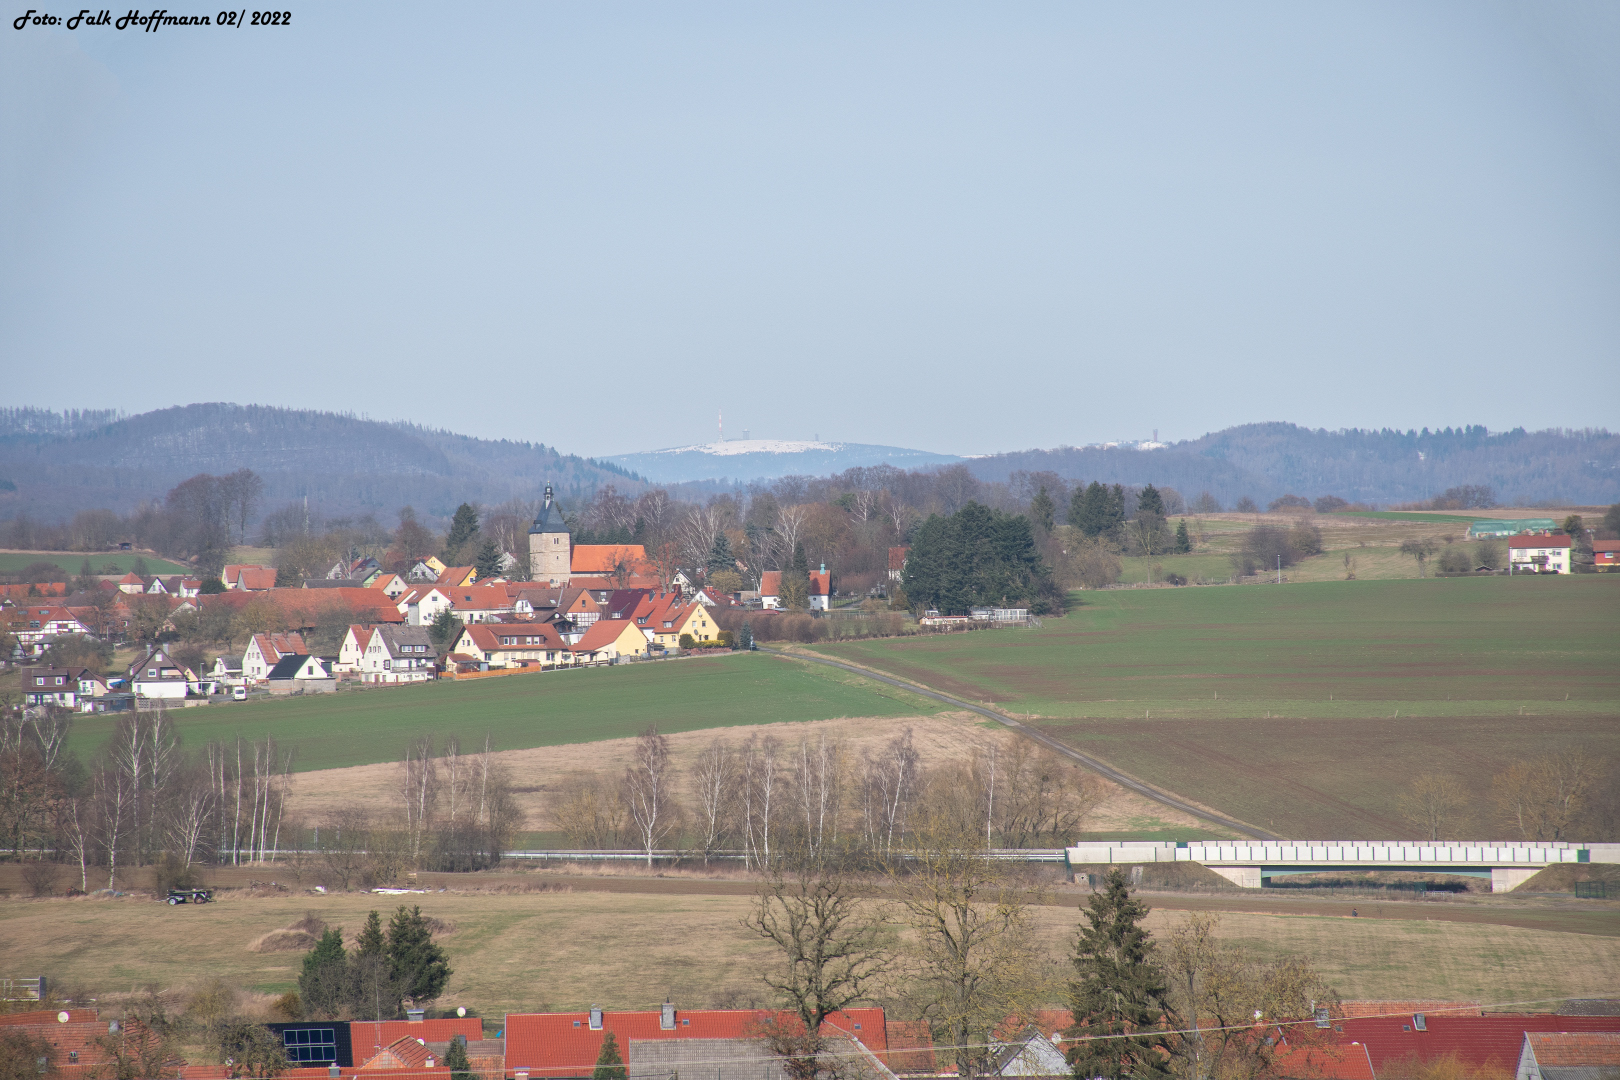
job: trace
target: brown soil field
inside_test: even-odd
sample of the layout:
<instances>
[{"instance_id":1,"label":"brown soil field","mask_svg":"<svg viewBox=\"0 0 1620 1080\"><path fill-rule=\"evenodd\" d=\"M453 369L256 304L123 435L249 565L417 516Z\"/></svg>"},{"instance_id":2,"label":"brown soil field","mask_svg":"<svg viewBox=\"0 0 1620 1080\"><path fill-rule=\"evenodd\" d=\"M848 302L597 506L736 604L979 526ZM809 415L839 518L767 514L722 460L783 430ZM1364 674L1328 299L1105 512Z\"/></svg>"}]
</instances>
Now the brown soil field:
<instances>
[{"instance_id":1,"label":"brown soil field","mask_svg":"<svg viewBox=\"0 0 1620 1080\"><path fill-rule=\"evenodd\" d=\"M488 1018L508 1012L582 1007L647 1008L667 998L685 1007L764 1001L761 975L772 955L740 926L750 900L742 895L586 891L561 882L542 892L439 892L402 896L226 893L216 905L174 908L145 898L0 901L0 965L12 973L44 973L65 992L93 996L126 992L149 984L178 990L217 976L257 992L280 992L294 986L300 953L252 951L253 943L312 914L352 935L370 911L408 902L455 928L441 938L456 972L441 1006L466 1005ZM1474 922L1427 920L1418 915L1351 918L1304 903L1284 912L1224 911L1220 933L1265 955L1308 953L1341 996L1361 998L1472 999L1487 1003L1538 1002L1611 993L1620 963L1620 939ZM1032 910L1032 921L1048 957L1049 998L1059 1002L1081 897L1077 891ZM1180 921L1192 898L1143 895L1152 906L1148 928L1160 935Z\"/></svg>"},{"instance_id":2,"label":"brown soil field","mask_svg":"<svg viewBox=\"0 0 1620 1080\"><path fill-rule=\"evenodd\" d=\"M965 758L994 742L1004 745L1020 736L967 713L950 713L927 717L861 718L759 725L739 732L736 728L699 730L668 735L672 757L682 776L690 776L696 756L717 736L736 745L752 734L778 740L785 747L822 736L844 740L851 759L857 761L865 751L874 752L909 728L924 767ZM635 739L621 739L499 752L494 756L511 771L527 830L552 830L546 796L566 774L579 770L601 770L617 776L631 760ZM392 811L399 800L400 765L380 764L300 773L294 777L289 810L311 824L345 803L360 802L377 812ZM1208 824L1108 783L1109 797L1087 823L1088 831L1147 831L1183 827L1209 832ZM687 804L696 804L688 792Z\"/></svg>"}]
</instances>

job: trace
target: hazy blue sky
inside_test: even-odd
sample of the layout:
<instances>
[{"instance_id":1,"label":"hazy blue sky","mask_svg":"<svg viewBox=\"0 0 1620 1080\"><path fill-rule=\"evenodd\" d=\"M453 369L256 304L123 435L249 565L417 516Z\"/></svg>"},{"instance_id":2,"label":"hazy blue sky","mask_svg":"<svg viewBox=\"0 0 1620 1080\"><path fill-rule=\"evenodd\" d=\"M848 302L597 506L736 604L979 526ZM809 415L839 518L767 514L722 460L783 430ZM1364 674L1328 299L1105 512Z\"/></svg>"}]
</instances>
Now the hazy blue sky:
<instances>
[{"instance_id":1,"label":"hazy blue sky","mask_svg":"<svg viewBox=\"0 0 1620 1080\"><path fill-rule=\"evenodd\" d=\"M0 359L5 403L131 410L213 399L347 410L603 455L709 440L722 407L729 435L880 442L969 454L1125 437L1189 438L1236 423L1278 419L1316 426L1616 426L1620 396L1620 4L1445 4L746 4L294 5L290 28L62 29L0 27Z\"/></svg>"}]
</instances>

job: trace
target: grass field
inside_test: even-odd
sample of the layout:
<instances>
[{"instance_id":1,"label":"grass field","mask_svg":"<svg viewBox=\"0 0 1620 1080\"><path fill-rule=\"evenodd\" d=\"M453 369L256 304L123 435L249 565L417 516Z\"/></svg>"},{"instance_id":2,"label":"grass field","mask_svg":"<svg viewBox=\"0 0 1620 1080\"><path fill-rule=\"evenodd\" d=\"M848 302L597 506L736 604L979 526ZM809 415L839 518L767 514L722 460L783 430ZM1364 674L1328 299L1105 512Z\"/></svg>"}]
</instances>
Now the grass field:
<instances>
[{"instance_id":1,"label":"grass field","mask_svg":"<svg viewBox=\"0 0 1620 1080\"><path fill-rule=\"evenodd\" d=\"M817 646L817 650L1018 714L1032 714L1062 739L1169 790L1293 837L1382 838L1409 833L1394 811L1394 800L1416 774L1436 770L1460 774L1476 793L1475 826L1489 832L1484 800L1490 776L1526 753L1574 743L1620 758L1620 582L1594 577L1347 582L1244 588L1197 588L1087 592L1080 607L1039 631L1010 630Z\"/></svg>"},{"instance_id":2,"label":"grass field","mask_svg":"<svg viewBox=\"0 0 1620 1080\"><path fill-rule=\"evenodd\" d=\"M131 572L137 559L144 559L149 573L163 575L181 574L191 572L188 568L156 556L125 552L0 552L0 573L16 573L35 563L42 562L50 563L73 575L79 574L85 560L89 559L93 574L125 574Z\"/></svg>"},{"instance_id":3,"label":"grass field","mask_svg":"<svg viewBox=\"0 0 1620 1080\"><path fill-rule=\"evenodd\" d=\"M0 962L8 971L45 972L56 986L111 993L149 984L181 988L217 976L247 988L278 993L294 987L301 953L251 953L249 942L312 911L352 937L372 907L385 912L404 900L456 928L442 939L455 972L440 1007L470 1006L488 1019L515 1010L650 1008L668 997L683 1009L766 999L760 975L772 957L739 925L750 900L738 895L653 895L554 891L482 894L444 893L399 897L359 895L257 897L232 893L212 906L172 908L147 899L0 901ZM1265 954L1308 953L1343 998L1469 998L1491 1003L1612 993L1614 972L1620 969L1620 939L1474 923L1231 912L1222 915L1221 934ZM1059 1003L1072 936L1078 921L1077 898L1032 909L1037 931L1049 959L1050 998ZM1182 920L1182 913L1155 908L1146 925L1159 935Z\"/></svg>"},{"instance_id":4,"label":"grass field","mask_svg":"<svg viewBox=\"0 0 1620 1080\"><path fill-rule=\"evenodd\" d=\"M199 746L211 740L273 736L284 748L296 748L295 769L300 772L397 760L406 744L421 735L459 735L466 746L491 736L496 749L532 748L634 736L655 721L664 732L778 722L857 717L931 715L943 708L937 703L851 675L755 653L503 677L469 682L445 682L247 703L227 703L172 713L187 746ZM117 721L110 717L82 718L76 723L69 747L88 760L105 742Z\"/></svg>"}]
</instances>

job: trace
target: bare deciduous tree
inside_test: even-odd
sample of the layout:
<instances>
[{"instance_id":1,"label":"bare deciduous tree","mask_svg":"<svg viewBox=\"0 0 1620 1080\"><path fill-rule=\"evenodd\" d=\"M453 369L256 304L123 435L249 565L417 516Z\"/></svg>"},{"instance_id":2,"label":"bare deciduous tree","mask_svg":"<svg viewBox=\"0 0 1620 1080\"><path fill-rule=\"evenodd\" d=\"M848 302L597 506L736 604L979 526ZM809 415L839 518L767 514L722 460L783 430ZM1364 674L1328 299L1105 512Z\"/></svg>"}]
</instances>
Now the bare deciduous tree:
<instances>
[{"instance_id":1,"label":"bare deciduous tree","mask_svg":"<svg viewBox=\"0 0 1620 1080\"><path fill-rule=\"evenodd\" d=\"M1492 795L1503 823L1517 830L1524 840L1562 840L1583 809L1586 796L1598 774L1597 761L1585 748L1571 748L1528 762L1516 762L1492 779Z\"/></svg>"},{"instance_id":2,"label":"bare deciduous tree","mask_svg":"<svg viewBox=\"0 0 1620 1080\"><path fill-rule=\"evenodd\" d=\"M619 846L623 834L625 805L616 786L599 773L577 770L562 778L548 800L548 809L555 826L566 835L571 843L579 847L610 848Z\"/></svg>"},{"instance_id":3,"label":"bare deciduous tree","mask_svg":"<svg viewBox=\"0 0 1620 1080\"><path fill-rule=\"evenodd\" d=\"M876 756L869 753L864 757L863 798L864 821L868 845L887 856L906 832L908 811L916 792L920 769L919 757L914 747L911 728L891 740Z\"/></svg>"},{"instance_id":4,"label":"bare deciduous tree","mask_svg":"<svg viewBox=\"0 0 1620 1080\"><path fill-rule=\"evenodd\" d=\"M693 771L693 781L702 822L705 863L731 830L731 817L736 804L737 760L731 746L716 736L699 756Z\"/></svg>"},{"instance_id":5,"label":"bare deciduous tree","mask_svg":"<svg viewBox=\"0 0 1620 1080\"><path fill-rule=\"evenodd\" d=\"M1452 825L1453 835L1457 835L1456 825L1462 820L1469 803L1468 791L1456 777L1446 774L1426 773L1414 778L1407 792L1398 798L1398 808L1402 816L1418 828L1431 842L1439 840L1442 829Z\"/></svg>"},{"instance_id":6,"label":"bare deciduous tree","mask_svg":"<svg viewBox=\"0 0 1620 1080\"><path fill-rule=\"evenodd\" d=\"M652 865L654 851L675 828L678 810L673 797L672 784L675 770L670 760L668 741L654 726L649 728L638 738L633 761L626 769L623 790L629 813L646 856L648 867Z\"/></svg>"}]
</instances>

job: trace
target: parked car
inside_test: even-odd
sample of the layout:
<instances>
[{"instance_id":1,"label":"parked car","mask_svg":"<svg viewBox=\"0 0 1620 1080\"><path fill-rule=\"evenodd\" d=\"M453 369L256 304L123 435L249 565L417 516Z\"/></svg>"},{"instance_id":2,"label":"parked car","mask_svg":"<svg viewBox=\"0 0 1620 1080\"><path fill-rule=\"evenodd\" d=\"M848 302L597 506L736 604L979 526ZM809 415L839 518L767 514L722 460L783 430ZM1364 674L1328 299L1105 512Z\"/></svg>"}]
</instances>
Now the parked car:
<instances>
[{"instance_id":1,"label":"parked car","mask_svg":"<svg viewBox=\"0 0 1620 1080\"><path fill-rule=\"evenodd\" d=\"M244 701L247 697L247 690L245 686L237 686L232 688L231 695L232 699L236 701Z\"/></svg>"}]
</instances>

